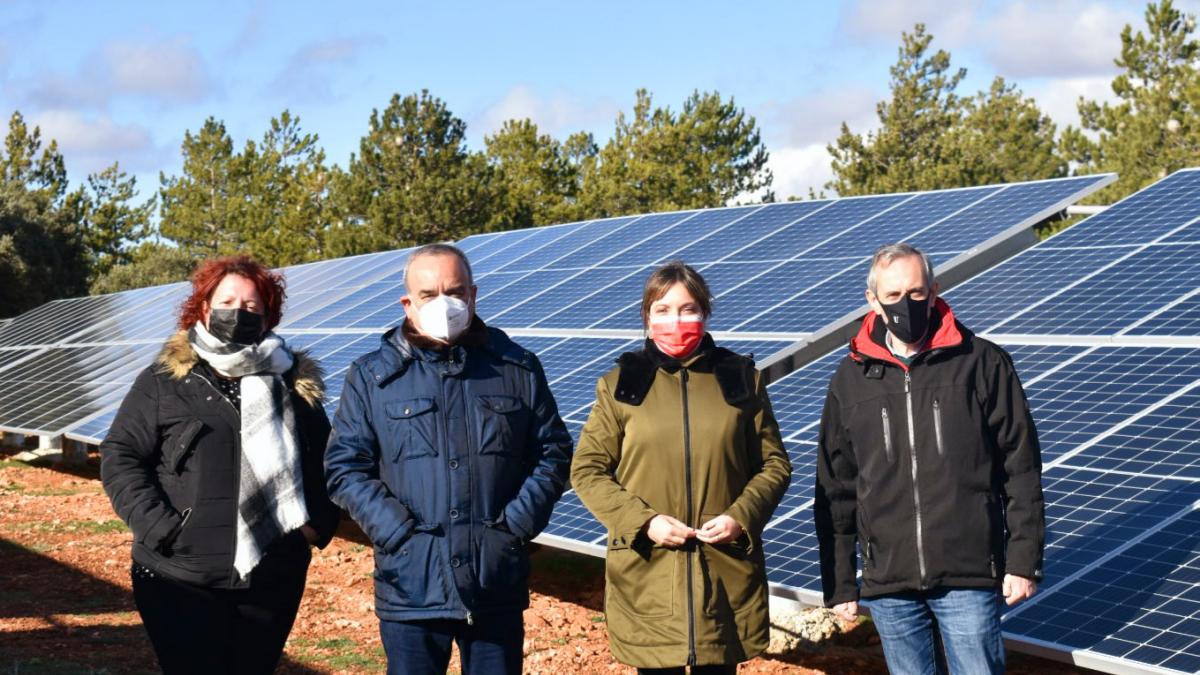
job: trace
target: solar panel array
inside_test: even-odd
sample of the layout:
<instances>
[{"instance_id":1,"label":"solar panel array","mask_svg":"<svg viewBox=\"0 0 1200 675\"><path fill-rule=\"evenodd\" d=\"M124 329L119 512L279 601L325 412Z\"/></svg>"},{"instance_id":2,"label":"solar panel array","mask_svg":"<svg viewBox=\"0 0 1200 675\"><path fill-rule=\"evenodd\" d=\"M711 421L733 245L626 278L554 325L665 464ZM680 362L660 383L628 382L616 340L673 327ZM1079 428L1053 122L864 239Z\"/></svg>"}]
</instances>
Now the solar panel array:
<instances>
[{"instance_id":1,"label":"solar panel array","mask_svg":"<svg viewBox=\"0 0 1200 675\"><path fill-rule=\"evenodd\" d=\"M478 311L490 323L507 329L542 356L565 418L577 431L590 404L595 379L621 352L636 347L641 334L637 307L641 285L653 265L679 257L701 268L713 285L718 311L714 329L735 340L730 346L765 358L852 309L859 301L857 289L869 256L879 238L891 233L927 243L940 264L968 259L972 249L1013 233L1112 180L1109 175L966 189L653 214L473 236L459 243L471 258L479 290ZM69 437L94 443L102 439L129 384L175 327L175 311L188 290L184 283L53 302L17 317L0 332L0 429ZM400 250L286 267L289 302L279 332L323 361L329 378L331 412L336 404L344 370L355 357L376 347L379 333L401 322L402 268L406 251Z\"/></svg>"},{"instance_id":2,"label":"solar panel array","mask_svg":"<svg viewBox=\"0 0 1200 675\"><path fill-rule=\"evenodd\" d=\"M655 265L683 258L702 272L714 293L713 329L722 345L762 360L795 350L811 334L824 331L863 304L862 288L872 252L883 241L907 240L928 251L939 271L970 268L975 258L1013 240L1033 224L1111 182L1112 174L944 191L734 207L615 218L470 237L458 243L470 257L479 291L478 312L492 325L502 327L541 358L564 420L577 438L591 405L596 381L620 353L639 347L642 339L638 306L643 282ZM188 289L180 284L106 296L58 301L24 314L0 330L0 429L55 435L96 443L102 439L129 384L174 329L173 313ZM377 345L381 332L401 322L402 266L406 251L393 251L286 268L290 299L280 331L294 347L308 349L326 368L332 413L348 364ZM806 415L822 398L831 357L802 370L771 389L797 473L768 533L770 575L776 591L805 598L817 575L808 515L803 508L811 496L811 451L801 433ZM605 532L570 491L559 503L541 542L602 555Z\"/></svg>"},{"instance_id":3,"label":"solar panel array","mask_svg":"<svg viewBox=\"0 0 1200 675\"><path fill-rule=\"evenodd\" d=\"M1200 279L1200 170L1181 171L953 289L945 296L962 322L1006 348L1012 355L1029 397L1042 444L1048 532L1044 582L1036 597L1006 613L1003 626L1008 638L1030 645L1073 654L1078 663L1114 671L1165 669L1192 673L1200 669L1200 512ZM845 348L815 360L769 387L797 466L798 493L769 529L765 547L773 581L794 588L797 596L812 600L820 590L811 508L817 426L828 381Z\"/></svg>"}]
</instances>

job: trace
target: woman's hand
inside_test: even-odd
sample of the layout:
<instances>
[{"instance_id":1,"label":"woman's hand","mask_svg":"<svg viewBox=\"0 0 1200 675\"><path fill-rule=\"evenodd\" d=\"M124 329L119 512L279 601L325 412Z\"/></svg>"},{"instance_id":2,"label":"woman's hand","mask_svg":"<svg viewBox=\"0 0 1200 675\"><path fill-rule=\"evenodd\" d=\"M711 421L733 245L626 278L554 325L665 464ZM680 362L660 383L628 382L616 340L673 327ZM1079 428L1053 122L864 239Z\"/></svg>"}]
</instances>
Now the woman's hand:
<instances>
[{"instance_id":1,"label":"woman's hand","mask_svg":"<svg viewBox=\"0 0 1200 675\"><path fill-rule=\"evenodd\" d=\"M308 524L303 524L300 529L308 545L311 546L315 545L319 538L319 536L316 530Z\"/></svg>"},{"instance_id":2,"label":"woman's hand","mask_svg":"<svg viewBox=\"0 0 1200 675\"><path fill-rule=\"evenodd\" d=\"M658 514L649 520L647 525L646 534L655 544L670 548L682 546L688 538L696 536L696 531L673 517L662 514Z\"/></svg>"},{"instance_id":3,"label":"woman's hand","mask_svg":"<svg viewBox=\"0 0 1200 675\"><path fill-rule=\"evenodd\" d=\"M719 515L703 524L700 529L695 531L697 539L707 544L721 544L733 542L743 534L743 529L733 518L727 515Z\"/></svg>"}]
</instances>

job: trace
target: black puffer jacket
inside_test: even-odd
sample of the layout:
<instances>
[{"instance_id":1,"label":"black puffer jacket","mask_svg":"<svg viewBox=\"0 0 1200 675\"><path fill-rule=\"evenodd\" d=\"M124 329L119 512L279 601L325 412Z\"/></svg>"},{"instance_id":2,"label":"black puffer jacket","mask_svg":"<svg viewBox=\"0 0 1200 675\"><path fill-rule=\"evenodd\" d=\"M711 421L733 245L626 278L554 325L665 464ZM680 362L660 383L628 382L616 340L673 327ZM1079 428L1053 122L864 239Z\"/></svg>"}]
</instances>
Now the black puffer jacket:
<instances>
[{"instance_id":1,"label":"black puffer jacket","mask_svg":"<svg viewBox=\"0 0 1200 675\"><path fill-rule=\"evenodd\" d=\"M240 464L240 415L215 387L211 370L198 359L184 332L179 332L168 341L155 363L138 375L100 449L102 483L116 511L133 532L133 560L170 578L208 587L235 588L247 586L260 574L303 574L310 559L309 547L298 529L272 544L248 581L241 581L233 567ZM327 497L323 477L323 455L330 428L321 403L323 388L318 364L297 352L294 367L284 376L292 395L309 522L319 535L318 545L324 547L331 538L341 513Z\"/></svg>"},{"instance_id":2,"label":"black puffer jacket","mask_svg":"<svg viewBox=\"0 0 1200 675\"><path fill-rule=\"evenodd\" d=\"M871 313L832 379L821 422L814 512L820 548L824 600L828 606L857 599L855 543L864 560L861 595L865 597L944 586L986 587L999 584L1005 573L1040 579L1044 541L1044 515L1039 441L1024 393L1008 353L957 324L947 304L937 300L930 344L906 369L884 344L886 327Z\"/></svg>"}]
</instances>

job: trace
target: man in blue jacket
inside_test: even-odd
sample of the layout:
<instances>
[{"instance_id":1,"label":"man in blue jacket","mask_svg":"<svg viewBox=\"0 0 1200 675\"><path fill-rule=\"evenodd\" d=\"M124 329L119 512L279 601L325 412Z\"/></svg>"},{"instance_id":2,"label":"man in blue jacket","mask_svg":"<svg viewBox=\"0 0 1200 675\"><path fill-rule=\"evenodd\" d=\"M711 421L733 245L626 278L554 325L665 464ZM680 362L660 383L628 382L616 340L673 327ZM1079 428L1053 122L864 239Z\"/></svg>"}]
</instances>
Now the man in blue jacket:
<instances>
[{"instance_id":1,"label":"man in blue jacket","mask_svg":"<svg viewBox=\"0 0 1200 675\"><path fill-rule=\"evenodd\" d=\"M376 609L390 673L446 673L453 641L459 645L463 673L521 673L524 632L521 612L528 606L528 542L544 528L569 475L572 445L537 357L473 314L476 292L467 256L455 247L438 244L420 247L409 256L405 270L404 323L383 335L379 349L356 360L350 367L335 416L325 461L330 498L347 510L374 544Z\"/></svg>"}]
</instances>

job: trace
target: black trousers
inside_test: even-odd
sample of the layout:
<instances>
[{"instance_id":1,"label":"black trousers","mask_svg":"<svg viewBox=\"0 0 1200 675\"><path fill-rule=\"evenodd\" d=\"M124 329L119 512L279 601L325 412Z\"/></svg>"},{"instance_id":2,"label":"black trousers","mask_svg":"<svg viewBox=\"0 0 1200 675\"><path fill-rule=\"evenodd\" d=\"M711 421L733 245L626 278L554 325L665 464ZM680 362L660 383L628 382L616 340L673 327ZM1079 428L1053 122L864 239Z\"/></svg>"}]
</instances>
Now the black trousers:
<instances>
[{"instance_id":1,"label":"black trousers","mask_svg":"<svg viewBox=\"0 0 1200 675\"><path fill-rule=\"evenodd\" d=\"M251 587L244 590L214 589L191 585L158 575L148 576L135 562L132 576L135 601L164 675L216 674L261 675L273 672L281 657L286 640L295 619L305 586L305 573L264 575L252 574Z\"/></svg>"}]
</instances>

